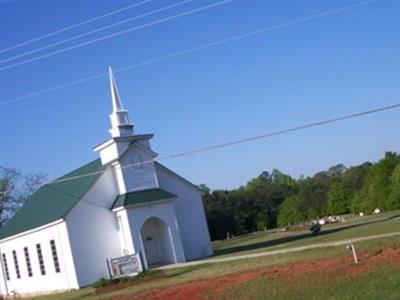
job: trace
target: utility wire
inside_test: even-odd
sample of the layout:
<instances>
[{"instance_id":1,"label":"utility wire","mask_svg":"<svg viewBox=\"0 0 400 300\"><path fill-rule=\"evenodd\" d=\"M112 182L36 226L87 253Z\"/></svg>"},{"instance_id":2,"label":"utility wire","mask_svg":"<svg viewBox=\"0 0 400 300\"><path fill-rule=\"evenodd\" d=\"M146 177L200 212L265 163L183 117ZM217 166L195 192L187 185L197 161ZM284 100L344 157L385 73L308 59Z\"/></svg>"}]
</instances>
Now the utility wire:
<instances>
[{"instance_id":1,"label":"utility wire","mask_svg":"<svg viewBox=\"0 0 400 300\"><path fill-rule=\"evenodd\" d=\"M143 61L139 63L133 64L113 70L117 73L137 68L149 64L167 60L184 55L231 42L243 39L249 37L280 29L285 27L335 14L360 6L369 4L375 1L366 1L357 4L345 6L338 9L330 10L324 12L295 19L289 21L274 25L258 29L259 30L252 31L227 38L204 44L199 46L165 55ZM76 85L103 77L107 76L107 72L97 74L77 80L58 85L45 89L13 98L0 102L0 104L4 105L16 102L24 99L29 98L64 88Z\"/></svg>"},{"instance_id":2,"label":"utility wire","mask_svg":"<svg viewBox=\"0 0 400 300\"><path fill-rule=\"evenodd\" d=\"M66 31L75 28L92 22L109 16L113 15L141 5L149 2L153 0L145 0L140 2L132 4L116 10L94 17L78 23L60 29L29 40L20 43L10 47L3 49L0 50L0 53L4 53L9 51L29 44L55 35Z\"/></svg>"},{"instance_id":3,"label":"utility wire","mask_svg":"<svg viewBox=\"0 0 400 300\"><path fill-rule=\"evenodd\" d=\"M208 9L222 5L230 2L233 0L224 0L208 5L204 6L171 16L167 17L151 22L138 26L107 35L102 37L91 40L62 49L45 54L37 56L33 58L29 59L0 68L1 71L7 70L30 62L45 58L61 53L89 45L108 39L135 31L172 20L199 12Z\"/></svg>"},{"instance_id":4,"label":"utility wire","mask_svg":"<svg viewBox=\"0 0 400 300\"><path fill-rule=\"evenodd\" d=\"M44 186L53 190L68 196L76 199L80 201L83 201L89 204L105 209L109 210L109 208L96 203L86 199L86 198L82 196L78 196L65 191L61 190L57 188L56 188L50 184L47 184Z\"/></svg>"},{"instance_id":5,"label":"utility wire","mask_svg":"<svg viewBox=\"0 0 400 300\"><path fill-rule=\"evenodd\" d=\"M34 49L14 56L0 61L0 64L4 64L6 62L14 60L18 58L24 57L37 52L50 48L81 38L85 36L93 34L111 28L142 18L148 16L164 11L168 9L182 5L194 0L185 0L180 2L172 4L162 8L153 10L149 12L136 16L132 17L98 28L63 40Z\"/></svg>"},{"instance_id":6,"label":"utility wire","mask_svg":"<svg viewBox=\"0 0 400 300\"><path fill-rule=\"evenodd\" d=\"M54 186L51 185L58 182L53 181L49 181L49 182L43 184L42 187L46 187L58 192L59 192L70 197L78 199L88 203L89 204L106 209L108 210L109 208L96 203L86 199L84 196L78 196L73 194L54 187ZM9 192L7 191L3 192L0 192L0 197L3 197ZM1 169L7 169L4 167L0 166Z\"/></svg>"},{"instance_id":7,"label":"utility wire","mask_svg":"<svg viewBox=\"0 0 400 300\"><path fill-rule=\"evenodd\" d=\"M161 157L157 160L161 161L172 159L210 151L228 147L249 142L268 138L289 133L334 123L378 113L395 109L400 108L400 103L390 105L360 112L345 115L325 120L307 124L289 128L271 132L236 140L195 149ZM50 183L58 183L103 173L103 171L98 171L75 176L66 177L56 180L48 182ZM155 162L155 159L130 164L120 167L123 169L138 166Z\"/></svg>"}]
</instances>

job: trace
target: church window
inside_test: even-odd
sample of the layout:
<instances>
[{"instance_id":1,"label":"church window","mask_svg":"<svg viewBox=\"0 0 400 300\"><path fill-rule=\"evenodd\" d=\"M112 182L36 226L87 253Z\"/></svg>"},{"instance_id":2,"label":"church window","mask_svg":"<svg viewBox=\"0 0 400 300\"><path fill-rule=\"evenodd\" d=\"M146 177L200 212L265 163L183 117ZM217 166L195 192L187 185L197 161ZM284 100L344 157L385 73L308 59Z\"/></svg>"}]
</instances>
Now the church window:
<instances>
[{"instance_id":1,"label":"church window","mask_svg":"<svg viewBox=\"0 0 400 300\"><path fill-rule=\"evenodd\" d=\"M10 280L10 276L7 262L6 255L3 253L2 255L4 267L6 278L8 280Z\"/></svg>"},{"instance_id":2,"label":"church window","mask_svg":"<svg viewBox=\"0 0 400 300\"><path fill-rule=\"evenodd\" d=\"M12 251L15 266L16 274L18 279L20 279L21 278L20 273L19 265L18 262L17 255L15 250Z\"/></svg>"},{"instance_id":3,"label":"church window","mask_svg":"<svg viewBox=\"0 0 400 300\"><path fill-rule=\"evenodd\" d=\"M53 259L54 264L56 273L59 273L60 271L60 267L58 258L57 251L56 247L55 242L54 240L51 240L50 243Z\"/></svg>"},{"instance_id":4,"label":"church window","mask_svg":"<svg viewBox=\"0 0 400 300\"><path fill-rule=\"evenodd\" d=\"M36 245L37 252L39 263L41 274L44 275L46 274L42 251L41 249L41 245L39 244Z\"/></svg>"},{"instance_id":5,"label":"church window","mask_svg":"<svg viewBox=\"0 0 400 300\"><path fill-rule=\"evenodd\" d=\"M28 248L26 247L25 246L24 250L26 265L29 278L33 276L31 264Z\"/></svg>"}]
</instances>

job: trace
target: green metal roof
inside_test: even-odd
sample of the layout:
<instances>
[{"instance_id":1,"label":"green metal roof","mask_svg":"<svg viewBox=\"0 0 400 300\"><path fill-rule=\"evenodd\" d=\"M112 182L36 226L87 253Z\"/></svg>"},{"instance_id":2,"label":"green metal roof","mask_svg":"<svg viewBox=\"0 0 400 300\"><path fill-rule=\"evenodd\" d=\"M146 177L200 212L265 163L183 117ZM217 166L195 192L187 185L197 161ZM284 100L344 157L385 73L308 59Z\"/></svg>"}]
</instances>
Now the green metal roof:
<instances>
[{"instance_id":1,"label":"green metal roof","mask_svg":"<svg viewBox=\"0 0 400 300\"><path fill-rule=\"evenodd\" d=\"M156 189L151 189L131 192L117 196L112 208L113 209L120 207L150 202L168 199L174 198L178 197L174 194L159 188L154 188Z\"/></svg>"},{"instance_id":2,"label":"green metal roof","mask_svg":"<svg viewBox=\"0 0 400 300\"><path fill-rule=\"evenodd\" d=\"M43 186L36 192L30 198L17 212L12 219L5 224L0 230L0 240L47 224L63 218L78 201L90 188L101 174L99 173L88 176L78 177L88 173L101 171L105 168L101 163L100 159L97 159ZM72 178L65 181L61 179Z\"/></svg>"}]
</instances>

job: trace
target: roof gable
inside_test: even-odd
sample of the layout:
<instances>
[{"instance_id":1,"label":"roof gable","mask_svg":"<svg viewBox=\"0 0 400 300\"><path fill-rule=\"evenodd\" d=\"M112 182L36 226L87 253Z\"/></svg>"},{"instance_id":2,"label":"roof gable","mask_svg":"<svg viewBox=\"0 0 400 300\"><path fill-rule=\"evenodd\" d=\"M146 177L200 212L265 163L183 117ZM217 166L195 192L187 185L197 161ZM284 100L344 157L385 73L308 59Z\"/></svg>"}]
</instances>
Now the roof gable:
<instances>
[{"instance_id":1,"label":"roof gable","mask_svg":"<svg viewBox=\"0 0 400 300\"><path fill-rule=\"evenodd\" d=\"M176 178L177 179L193 188L195 190L203 194L203 193L199 187L183 177L173 171L157 161L155 161L154 164L156 168L156 170L160 170Z\"/></svg>"},{"instance_id":2,"label":"roof gable","mask_svg":"<svg viewBox=\"0 0 400 300\"><path fill-rule=\"evenodd\" d=\"M150 189L130 192L117 196L115 201L111 209L116 209L116 208L151 202L175 198L178 197L174 194L159 188Z\"/></svg>"},{"instance_id":3,"label":"roof gable","mask_svg":"<svg viewBox=\"0 0 400 300\"><path fill-rule=\"evenodd\" d=\"M98 173L87 176L81 176L89 173L98 172L104 170L105 166L102 165L99 158L43 186L31 196L31 197L17 212L12 219L7 222L0 230L0 240L44 225L51 223L64 217L69 211L90 188L102 173ZM68 180L62 180L68 178Z\"/></svg>"}]
</instances>

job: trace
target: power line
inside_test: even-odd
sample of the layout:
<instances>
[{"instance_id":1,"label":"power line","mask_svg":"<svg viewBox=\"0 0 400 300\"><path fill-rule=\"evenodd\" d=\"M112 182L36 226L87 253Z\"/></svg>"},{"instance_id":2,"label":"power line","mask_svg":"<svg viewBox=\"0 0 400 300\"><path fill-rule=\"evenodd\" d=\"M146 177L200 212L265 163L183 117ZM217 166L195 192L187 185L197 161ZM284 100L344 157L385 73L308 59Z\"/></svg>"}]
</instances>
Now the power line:
<instances>
[{"instance_id":1,"label":"power line","mask_svg":"<svg viewBox=\"0 0 400 300\"><path fill-rule=\"evenodd\" d=\"M41 40L55 35L66 31L92 22L101 19L127 10L141 5L149 2L153 0L145 0L138 3L135 3L116 10L97 16L78 23L62 28L53 32L48 33L43 35L15 45L4 49L0 49L0 53L4 53L9 51L32 43Z\"/></svg>"},{"instance_id":2,"label":"power line","mask_svg":"<svg viewBox=\"0 0 400 300\"><path fill-rule=\"evenodd\" d=\"M326 120L299 126L272 132L250 137L229 142L206 147L192 150L175 154L160 158L161 160L166 159L170 159L194 154L235 145L240 144L246 143L252 141L263 139L288 133L306 129L316 127L346 120L360 117L376 113L393 109L400 108L400 103L378 108L366 111L355 113L334 118Z\"/></svg>"},{"instance_id":3,"label":"power line","mask_svg":"<svg viewBox=\"0 0 400 300\"><path fill-rule=\"evenodd\" d=\"M14 56L0 61L0 64L4 64L6 62L14 60L40 51L60 45L83 37L89 35L111 28L142 18L147 16L161 12L165 10L185 4L194 0L185 0L180 2L172 4L162 8L153 10L149 12L136 16L132 17L95 29L63 40L34 49Z\"/></svg>"},{"instance_id":4,"label":"power line","mask_svg":"<svg viewBox=\"0 0 400 300\"><path fill-rule=\"evenodd\" d=\"M16 102L20 100L28 98L46 93L63 88L76 85L106 76L107 76L108 72L105 72L84 78L70 82L51 87L44 90L43 90L25 95L10 99L0 102L0 104L4 105ZM115 73L117 73L117 70L113 71Z\"/></svg>"},{"instance_id":5,"label":"power line","mask_svg":"<svg viewBox=\"0 0 400 300\"><path fill-rule=\"evenodd\" d=\"M56 188L50 184L47 184L44 186L53 190L68 196L74 198L78 199L79 201L83 201L89 204L105 209L109 210L109 208L96 203L86 199L86 198L82 196L78 196L62 190Z\"/></svg>"},{"instance_id":6,"label":"power line","mask_svg":"<svg viewBox=\"0 0 400 300\"><path fill-rule=\"evenodd\" d=\"M46 187L63 194L76 199L84 201L92 205L107 209L110 209L106 207L98 204L89 200L85 199L86 198L82 196L78 196L68 192L62 190L54 187L54 186L51 185L57 182L53 181L49 181L49 182L43 184L42 187ZM6 191L4 192L0 192L0 197L5 197L6 194L10 192ZM0 166L1 169L7 169L4 167Z\"/></svg>"},{"instance_id":7,"label":"power line","mask_svg":"<svg viewBox=\"0 0 400 300\"><path fill-rule=\"evenodd\" d=\"M400 103L390 105L360 112L345 115L337 117L303 125L266 133L260 135L252 136L227 142L199 148L187 151L177 153L161 157L158 159L159 161L173 159L177 158L215 150L249 142L264 139L289 133L334 123L378 113L395 109L400 108ZM65 177L48 183L58 183L94 175L103 173L103 171L96 171L98 172L93 172L75 176ZM155 158L151 160L129 164L121 167L123 169L138 166L155 162Z\"/></svg>"},{"instance_id":8,"label":"power line","mask_svg":"<svg viewBox=\"0 0 400 300\"><path fill-rule=\"evenodd\" d=\"M338 9L330 10L324 12L295 19L275 25L269 26L252 31L227 38L204 44L199 46L165 55L134 64L119 68L114 70L114 73L117 73L130 70L136 68L149 64L166 60L205 49L213 47L235 41L245 38L261 34L279 29L296 24L331 15L354 8L360 6L369 4L375 1L367 1L356 4L342 7ZM72 86L100 78L108 75L107 71L77 80L65 83L45 89L35 92L2 101L0 104L4 105L16 102L28 98L36 96L63 88Z\"/></svg>"},{"instance_id":9,"label":"power line","mask_svg":"<svg viewBox=\"0 0 400 300\"><path fill-rule=\"evenodd\" d=\"M228 3L233 0L224 0L208 5L204 6L171 16L167 17L151 22L135 27L124 30L85 42L65 48L42 55L13 64L0 68L1 71L10 69L27 63L48 57L71 50L79 48L118 36L132 32L141 29L145 28L168 21L199 12L208 9Z\"/></svg>"}]
</instances>

